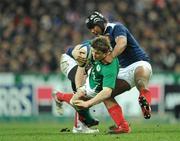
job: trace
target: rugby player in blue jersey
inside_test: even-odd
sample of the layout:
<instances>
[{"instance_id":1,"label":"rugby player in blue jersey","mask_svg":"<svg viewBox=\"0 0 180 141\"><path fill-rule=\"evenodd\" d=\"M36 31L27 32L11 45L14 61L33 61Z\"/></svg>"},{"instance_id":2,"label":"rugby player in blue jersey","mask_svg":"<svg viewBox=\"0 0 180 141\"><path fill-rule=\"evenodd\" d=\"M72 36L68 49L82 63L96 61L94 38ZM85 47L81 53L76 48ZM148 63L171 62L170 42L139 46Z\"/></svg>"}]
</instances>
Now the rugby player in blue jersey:
<instances>
[{"instance_id":1,"label":"rugby player in blue jersey","mask_svg":"<svg viewBox=\"0 0 180 141\"><path fill-rule=\"evenodd\" d=\"M142 110L143 115L145 119L149 119L151 116L151 106L150 108L151 100L151 93L148 89L148 86L149 80L152 74L152 70L151 66L149 62L150 61L148 56L141 47L137 41L127 28L121 23L109 23L107 20L101 13L97 12L94 12L86 18L86 25L87 27L91 32L92 33L97 36L102 35L108 36L112 45L113 49L112 53L107 56L106 59L107 62L112 62L113 58L118 57L119 61L121 67L120 67L116 83L116 87L113 92L110 99L105 102L106 108L111 107L111 114L112 112L117 110L116 106L112 109L112 105L118 105L117 104L117 103L114 99L114 97L134 87L136 87L140 93L139 96L138 100ZM115 133L121 133L122 131L122 127L120 126L118 127L111 128L111 131ZM87 108L86 103L87 102L83 102L78 104L78 106L85 107Z\"/></svg>"}]
</instances>

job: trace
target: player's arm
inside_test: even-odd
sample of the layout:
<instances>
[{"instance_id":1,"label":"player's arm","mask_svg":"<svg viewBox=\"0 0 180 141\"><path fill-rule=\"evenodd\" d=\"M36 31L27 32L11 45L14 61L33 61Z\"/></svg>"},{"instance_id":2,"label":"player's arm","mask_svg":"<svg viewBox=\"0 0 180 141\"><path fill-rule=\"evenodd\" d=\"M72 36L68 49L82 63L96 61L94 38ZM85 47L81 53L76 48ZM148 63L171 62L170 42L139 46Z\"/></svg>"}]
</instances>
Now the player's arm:
<instances>
[{"instance_id":1,"label":"player's arm","mask_svg":"<svg viewBox=\"0 0 180 141\"><path fill-rule=\"evenodd\" d=\"M70 103L71 105L75 106L75 101L79 100L85 97L85 93L82 89L81 91L77 91L76 94L74 94L70 101Z\"/></svg>"},{"instance_id":2,"label":"player's arm","mask_svg":"<svg viewBox=\"0 0 180 141\"><path fill-rule=\"evenodd\" d=\"M96 96L89 100L87 102L88 107L90 107L99 103L110 97L112 92L112 88L104 87L103 86L103 90L100 91Z\"/></svg>"},{"instance_id":3,"label":"player's arm","mask_svg":"<svg viewBox=\"0 0 180 141\"><path fill-rule=\"evenodd\" d=\"M103 87L103 91L102 89L96 96L91 99L87 101L79 100L75 100L73 104L74 104L79 107L82 108L87 108L97 104L103 101L111 96L112 90L112 89L107 87Z\"/></svg>"},{"instance_id":4,"label":"player's arm","mask_svg":"<svg viewBox=\"0 0 180 141\"><path fill-rule=\"evenodd\" d=\"M81 57L83 56L81 55L86 53L82 50L80 51L81 44L77 45L76 45L72 51L72 55L75 60L76 60L78 65L81 66L81 64L83 64L87 61L86 58Z\"/></svg>"},{"instance_id":5,"label":"player's arm","mask_svg":"<svg viewBox=\"0 0 180 141\"><path fill-rule=\"evenodd\" d=\"M83 85L85 82L86 77L85 72L85 67L79 67L79 65L76 72L75 79L76 89L80 88L82 85L83 87Z\"/></svg>"},{"instance_id":6,"label":"player's arm","mask_svg":"<svg viewBox=\"0 0 180 141\"><path fill-rule=\"evenodd\" d=\"M116 44L111 54L106 57L106 61L110 63L111 61L112 63L113 58L117 57L119 55L126 49L127 45L127 33L126 28L122 25L117 25L114 30L114 32L115 40Z\"/></svg>"},{"instance_id":7,"label":"player's arm","mask_svg":"<svg viewBox=\"0 0 180 141\"><path fill-rule=\"evenodd\" d=\"M81 85L82 87L84 83L86 78L85 73L85 67L80 67L78 66L75 76L75 80L76 90L77 90L76 95L75 93L71 99L70 103L73 105L74 105L74 101L78 100L85 95L84 91L81 90Z\"/></svg>"},{"instance_id":8,"label":"player's arm","mask_svg":"<svg viewBox=\"0 0 180 141\"><path fill-rule=\"evenodd\" d=\"M122 25L117 25L116 27L115 25L114 32L115 40L116 44L113 51L112 52L112 56L113 58L118 56L119 55L124 51L127 46L127 29Z\"/></svg>"},{"instance_id":9,"label":"player's arm","mask_svg":"<svg viewBox=\"0 0 180 141\"><path fill-rule=\"evenodd\" d=\"M113 59L114 58L121 54L125 49L127 44L127 40L126 36L118 36L115 41L116 41L116 44L112 52L110 53L112 54L107 55L105 59L106 62L111 63Z\"/></svg>"},{"instance_id":10,"label":"player's arm","mask_svg":"<svg viewBox=\"0 0 180 141\"><path fill-rule=\"evenodd\" d=\"M113 58L116 57L124 51L126 47L127 43L127 38L124 36L118 36L117 38L116 36L115 42L116 40L116 44L114 50L112 52L112 56Z\"/></svg>"}]
</instances>

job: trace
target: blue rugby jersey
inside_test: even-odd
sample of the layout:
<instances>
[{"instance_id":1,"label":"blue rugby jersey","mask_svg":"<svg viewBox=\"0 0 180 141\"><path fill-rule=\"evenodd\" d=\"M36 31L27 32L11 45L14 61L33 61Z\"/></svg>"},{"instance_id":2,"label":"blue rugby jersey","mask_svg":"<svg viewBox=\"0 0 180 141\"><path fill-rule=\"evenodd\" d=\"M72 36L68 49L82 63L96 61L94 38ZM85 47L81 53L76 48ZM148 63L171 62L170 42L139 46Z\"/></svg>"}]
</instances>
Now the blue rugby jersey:
<instances>
[{"instance_id":1,"label":"blue rugby jersey","mask_svg":"<svg viewBox=\"0 0 180 141\"><path fill-rule=\"evenodd\" d=\"M104 33L104 35L108 35L110 38L111 46L114 48L116 44L115 39L119 36L125 36L127 39L127 46L125 50L118 56L119 62L122 68L132 64L132 63L143 60L144 61L148 61L149 63L149 58L147 54L145 52L140 46L136 40L126 27L123 24L119 23L108 23Z\"/></svg>"}]
</instances>

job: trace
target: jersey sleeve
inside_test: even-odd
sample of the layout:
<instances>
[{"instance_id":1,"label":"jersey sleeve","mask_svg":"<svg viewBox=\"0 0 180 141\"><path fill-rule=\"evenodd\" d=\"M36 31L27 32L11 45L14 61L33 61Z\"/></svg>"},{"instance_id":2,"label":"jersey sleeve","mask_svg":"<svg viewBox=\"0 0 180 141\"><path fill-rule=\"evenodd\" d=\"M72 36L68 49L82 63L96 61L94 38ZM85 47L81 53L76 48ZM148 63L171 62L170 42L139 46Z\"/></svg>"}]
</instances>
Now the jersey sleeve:
<instances>
[{"instance_id":1,"label":"jersey sleeve","mask_svg":"<svg viewBox=\"0 0 180 141\"><path fill-rule=\"evenodd\" d=\"M117 60L118 59L114 59L112 63L104 67L102 71L103 77L103 83L102 87L106 87L114 89L115 87L116 80L119 68L119 64Z\"/></svg>"},{"instance_id":2,"label":"jersey sleeve","mask_svg":"<svg viewBox=\"0 0 180 141\"><path fill-rule=\"evenodd\" d=\"M72 57L72 52L74 48L72 47L71 47L67 49L66 54L73 58L74 59L73 55Z\"/></svg>"},{"instance_id":3,"label":"jersey sleeve","mask_svg":"<svg viewBox=\"0 0 180 141\"><path fill-rule=\"evenodd\" d=\"M117 24L114 28L114 32L113 32L115 40L116 38L116 37L120 36L124 36L127 37L127 33L126 29L123 25L119 24Z\"/></svg>"}]
</instances>

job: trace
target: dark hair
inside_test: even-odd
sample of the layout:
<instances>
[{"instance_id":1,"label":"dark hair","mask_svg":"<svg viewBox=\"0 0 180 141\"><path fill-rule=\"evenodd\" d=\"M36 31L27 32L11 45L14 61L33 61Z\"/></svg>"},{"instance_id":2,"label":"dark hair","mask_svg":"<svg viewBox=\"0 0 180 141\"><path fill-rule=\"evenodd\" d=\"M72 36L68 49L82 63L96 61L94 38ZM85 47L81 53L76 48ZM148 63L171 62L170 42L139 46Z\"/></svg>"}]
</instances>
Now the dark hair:
<instances>
[{"instance_id":1,"label":"dark hair","mask_svg":"<svg viewBox=\"0 0 180 141\"><path fill-rule=\"evenodd\" d=\"M95 39L93 39L91 44L92 48L93 48L104 53L106 53L110 51L112 51L112 46L111 48L110 42L108 38L104 36L100 36L96 37Z\"/></svg>"},{"instance_id":2,"label":"dark hair","mask_svg":"<svg viewBox=\"0 0 180 141\"><path fill-rule=\"evenodd\" d=\"M98 25L102 30L103 32L105 28L104 23L107 23L107 21L105 17L100 13L96 11L94 12L88 16L85 22L88 29L92 29L95 25Z\"/></svg>"}]
</instances>

